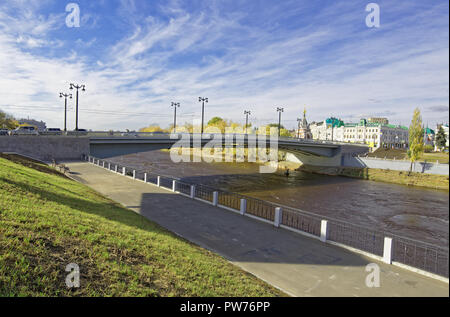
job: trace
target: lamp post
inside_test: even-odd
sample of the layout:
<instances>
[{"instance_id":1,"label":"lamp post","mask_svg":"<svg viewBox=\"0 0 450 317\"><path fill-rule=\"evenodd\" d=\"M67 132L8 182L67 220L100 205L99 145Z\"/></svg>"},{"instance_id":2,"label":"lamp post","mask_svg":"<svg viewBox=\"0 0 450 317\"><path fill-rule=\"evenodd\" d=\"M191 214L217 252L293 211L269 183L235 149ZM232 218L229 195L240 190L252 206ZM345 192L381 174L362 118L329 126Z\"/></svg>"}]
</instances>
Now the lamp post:
<instances>
[{"instance_id":1,"label":"lamp post","mask_svg":"<svg viewBox=\"0 0 450 317\"><path fill-rule=\"evenodd\" d=\"M201 130L201 134L203 134L204 128L204 106L205 102L208 103L208 98L199 97L199 102L202 102L202 117Z\"/></svg>"},{"instance_id":2,"label":"lamp post","mask_svg":"<svg viewBox=\"0 0 450 317\"><path fill-rule=\"evenodd\" d=\"M176 113L177 107L180 107L180 103L177 103L173 102L172 101L171 106L174 107L174 134L176 131Z\"/></svg>"},{"instance_id":3,"label":"lamp post","mask_svg":"<svg viewBox=\"0 0 450 317\"><path fill-rule=\"evenodd\" d=\"M300 122L303 120L301 118L297 118L298 123L297 138L300 139Z\"/></svg>"},{"instance_id":4,"label":"lamp post","mask_svg":"<svg viewBox=\"0 0 450 317\"><path fill-rule=\"evenodd\" d=\"M277 107L277 111L279 114L278 132L278 136L282 135L281 134L281 113L284 112L284 108L280 107Z\"/></svg>"},{"instance_id":5,"label":"lamp post","mask_svg":"<svg viewBox=\"0 0 450 317\"><path fill-rule=\"evenodd\" d=\"M67 130L67 99L69 96L71 100L72 98L72 94L70 94L60 93L60 98L64 97L65 99L65 107L64 124L64 132L68 131Z\"/></svg>"},{"instance_id":6,"label":"lamp post","mask_svg":"<svg viewBox=\"0 0 450 317\"><path fill-rule=\"evenodd\" d=\"M248 120L249 115L251 115L251 111L249 111L245 110L244 113L246 116L245 132L245 134L247 134Z\"/></svg>"},{"instance_id":7,"label":"lamp post","mask_svg":"<svg viewBox=\"0 0 450 317\"><path fill-rule=\"evenodd\" d=\"M79 96L78 92L80 88L81 88L84 93L85 89L85 85L80 85L71 83L70 86L70 90L73 90L75 88L77 90L76 93L76 124L75 131L78 131L78 96Z\"/></svg>"}]
</instances>

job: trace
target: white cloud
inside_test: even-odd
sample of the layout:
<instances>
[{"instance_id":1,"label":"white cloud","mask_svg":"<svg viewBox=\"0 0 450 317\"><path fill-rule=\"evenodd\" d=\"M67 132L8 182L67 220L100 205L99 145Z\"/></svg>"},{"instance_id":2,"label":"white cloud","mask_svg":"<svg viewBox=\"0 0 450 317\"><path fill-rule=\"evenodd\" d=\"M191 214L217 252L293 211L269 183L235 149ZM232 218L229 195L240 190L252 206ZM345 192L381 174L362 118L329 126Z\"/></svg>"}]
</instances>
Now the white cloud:
<instances>
[{"instance_id":1,"label":"white cloud","mask_svg":"<svg viewBox=\"0 0 450 317\"><path fill-rule=\"evenodd\" d=\"M366 29L362 19L361 30L353 26L361 18L342 3L324 9L316 16L316 23L279 31L277 24L281 18L276 16L267 23L271 26L266 28L246 23L247 15L240 13L224 14L215 6L194 13L183 10L179 2L172 1L164 8L171 18L167 20L149 16L142 20L129 19L130 33L109 49L107 54L91 63L75 49L66 56L55 58L45 57L23 49L43 47L56 40L47 38L47 34L56 28L60 17L56 15L43 16L28 8L23 13L13 17L0 8L0 79L0 106L13 105L24 107L62 107L63 103L57 98L59 92L67 91L69 82L85 83L88 91L80 95L80 127L99 129L124 128L137 129L149 123L159 121L163 126L172 122L171 101L181 101L180 113L200 115L199 95L211 98L206 111L207 118L217 115L238 121L242 121L244 108L252 110L252 122L260 124L277 121L276 106L284 106L283 120L288 127L296 126L296 118L307 104L309 120L321 120L330 115L354 119L357 114L389 114L392 120L406 124L416 105L426 109L438 105L448 105L448 43L440 40L449 34L441 25L446 23L435 17L438 7L412 15L399 16L398 21L388 22L377 31ZM62 112L14 108L16 113L46 120L50 126L62 126ZM134 1L127 1L121 9L124 16L139 14ZM99 41L94 37L90 40L76 40L81 48L91 47ZM442 121L437 112L427 112L428 120ZM123 115L124 111L153 114L146 116ZM102 115L95 111L121 112L118 116ZM190 120L189 114L178 122ZM69 120L74 121L72 110ZM420 24L413 23L421 18Z\"/></svg>"}]
</instances>

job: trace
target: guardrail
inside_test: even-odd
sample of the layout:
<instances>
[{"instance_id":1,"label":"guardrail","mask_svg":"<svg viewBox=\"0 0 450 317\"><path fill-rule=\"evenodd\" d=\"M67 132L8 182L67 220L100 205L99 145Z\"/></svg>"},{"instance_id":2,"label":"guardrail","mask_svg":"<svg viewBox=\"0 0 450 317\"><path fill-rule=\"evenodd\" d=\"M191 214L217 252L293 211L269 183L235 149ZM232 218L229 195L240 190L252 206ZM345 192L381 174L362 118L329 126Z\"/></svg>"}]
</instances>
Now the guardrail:
<instances>
[{"instance_id":1,"label":"guardrail","mask_svg":"<svg viewBox=\"0 0 450 317\"><path fill-rule=\"evenodd\" d=\"M378 231L337 219L326 217L299 209L278 204L235 193L213 188L205 185L187 183L173 177L151 173L147 171L133 169L120 164L114 163L85 155L84 160L114 172L165 188L191 198L200 200L253 218L272 223L276 226L302 234L361 253L387 263L403 267L448 282L449 270L449 249L409 238L398 236L392 233Z\"/></svg>"}]
</instances>

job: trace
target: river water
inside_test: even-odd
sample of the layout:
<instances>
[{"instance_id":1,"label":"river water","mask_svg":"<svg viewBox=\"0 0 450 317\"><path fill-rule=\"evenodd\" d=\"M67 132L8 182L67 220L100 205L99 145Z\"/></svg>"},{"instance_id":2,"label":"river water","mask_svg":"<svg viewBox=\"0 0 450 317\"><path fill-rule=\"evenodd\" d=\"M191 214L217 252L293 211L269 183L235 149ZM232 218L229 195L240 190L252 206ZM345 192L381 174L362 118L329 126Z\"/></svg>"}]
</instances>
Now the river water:
<instances>
[{"instance_id":1,"label":"river water","mask_svg":"<svg viewBox=\"0 0 450 317\"><path fill-rule=\"evenodd\" d=\"M173 163L168 152L153 151L111 158L110 162L116 162L137 169L178 178L187 182L208 185L212 187L282 204L318 214L379 230L392 232L398 235L448 247L449 227L449 193L443 191L334 176L320 175L297 171L291 172L287 178L282 171L271 174L259 174L259 164L251 163L208 163L204 162L194 163Z\"/></svg>"}]
</instances>

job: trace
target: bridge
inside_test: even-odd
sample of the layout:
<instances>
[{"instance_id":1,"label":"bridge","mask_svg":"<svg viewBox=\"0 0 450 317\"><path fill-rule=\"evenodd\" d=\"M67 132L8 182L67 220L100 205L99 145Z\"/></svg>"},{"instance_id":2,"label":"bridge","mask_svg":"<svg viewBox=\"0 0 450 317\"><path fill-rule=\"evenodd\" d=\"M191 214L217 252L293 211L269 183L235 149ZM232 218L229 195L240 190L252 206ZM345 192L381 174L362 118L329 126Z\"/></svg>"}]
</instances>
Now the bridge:
<instances>
[{"instance_id":1,"label":"bridge","mask_svg":"<svg viewBox=\"0 0 450 317\"><path fill-rule=\"evenodd\" d=\"M277 139L275 144L274 140L269 137L243 134L231 134L227 135L217 134L192 134L176 133L172 134L124 133L120 136L114 135L104 135L98 134L90 134L90 154L99 158L104 158L162 149L169 149L173 146L188 147L205 147L217 145L224 147L236 147L247 148L264 147L268 149L275 145L278 150L293 154L295 158L305 164L311 165L336 167L341 166L344 158L347 155L366 153L369 148L365 145L318 141L282 137Z\"/></svg>"},{"instance_id":2,"label":"bridge","mask_svg":"<svg viewBox=\"0 0 450 317\"><path fill-rule=\"evenodd\" d=\"M268 136L259 138L255 135L235 134L224 135L216 134L196 134L176 133L172 134L156 133L136 133L91 132L82 134L27 136L6 136L0 137L0 152L14 152L31 156L42 160L49 161L53 159L64 160L78 159L83 155L91 155L101 159L117 156L163 149L169 149L173 146L190 147L207 147L213 144L225 147L241 147L246 148L265 147L269 149L274 145L278 150L293 154L301 163L310 165L336 167L343 165L343 161L346 156L364 153L368 151L368 147L364 145L289 138L278 138L277 142Z\"/></svg>"}]
</instances>

